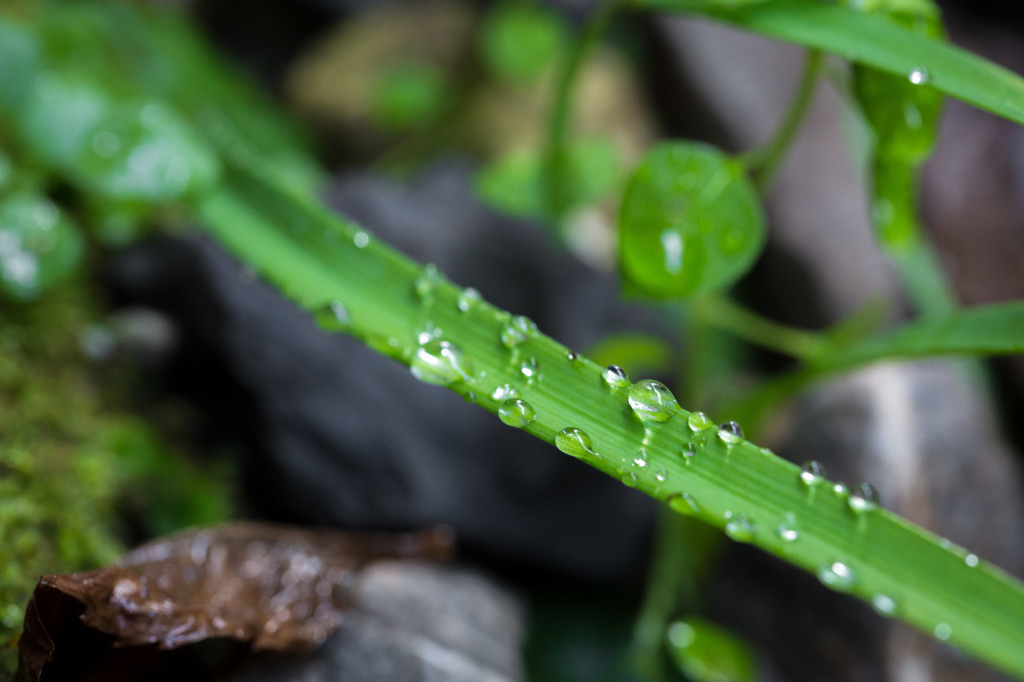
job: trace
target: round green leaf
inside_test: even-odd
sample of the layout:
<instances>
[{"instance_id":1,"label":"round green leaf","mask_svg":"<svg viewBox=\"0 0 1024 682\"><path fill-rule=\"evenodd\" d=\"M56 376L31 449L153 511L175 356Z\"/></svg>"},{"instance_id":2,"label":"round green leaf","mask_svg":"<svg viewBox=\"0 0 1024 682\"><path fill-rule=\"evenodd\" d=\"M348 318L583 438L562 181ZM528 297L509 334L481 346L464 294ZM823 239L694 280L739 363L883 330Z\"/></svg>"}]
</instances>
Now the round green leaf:
<instances>
[{"instance_id":1,"label":"round green leaf","mask_svg":"<svg viewBox=\"0 0 1024 682\"><path fill-rule=\"evenodd\" d=\"M528 84L536 81L550 64L554 62L567 40L568 32L562 19L555 13L535 5L518 2L500 4L488 14L483 30L481 48L484 60L490 71L500 79L519 84Z\"/></svg>"},{"instance_id":2,"label":"round green leaf","mask_svg":"<svg viewBox=\"0 0 1024 682\"><path fill-rule=\"evenodd\" d=\"M30 194L17 194L0 201L0 291L16 300L32 300L74 271L81 259L84 243L77 228L52 202L41 196Z\"/></svg>"},{"instance_id":3,"label":"round green leaf","mask_svg":"<svg viewBox=\"0 0 1024 682\"><path fill-rule=\"evenodd\" d=\"M722 289L733 283L751 267L763 247L765 236L763 211L755 189L744 174L742 166L714 147L698 143L671 142L661 144L648 151L627 185L620 212L620 260L624 276L643 293L660 298L684 297Z\"/></svg>"}]
</instances>

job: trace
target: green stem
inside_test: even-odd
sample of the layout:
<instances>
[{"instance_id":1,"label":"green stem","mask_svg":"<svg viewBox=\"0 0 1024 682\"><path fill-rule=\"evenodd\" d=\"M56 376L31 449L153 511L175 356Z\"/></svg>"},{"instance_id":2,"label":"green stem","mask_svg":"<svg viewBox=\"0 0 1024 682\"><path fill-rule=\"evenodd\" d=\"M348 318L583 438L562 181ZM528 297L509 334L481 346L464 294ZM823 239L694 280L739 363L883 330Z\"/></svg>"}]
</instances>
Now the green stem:
<instances>
[{"instance_id":1,"label":"green stem","mask_svg":"<svg viewBox=\"0 0 1024 682\"><path fill-rule=\"evenodd\" d=\"M566 186L566 170L568 155L568 133L572 110L572 100L580 71L591 51L595 48L615 14L629 4L629 0L606 0L589 19L558 74L555 99L548 132L547 147L545 156L548 193L548 216L557 224L569 207Z\"/></svg>"},{"instance_id":2,"label":"green stem","mask_svg":"<svg viewBox=\"0 0 1024 682\"><path fill-rule=\"evenodd\" d=\"M770 189L775 176L797 133L809 109L822 65L822 53L818 50L808 50L800 82L787 111L771 140L761 148L749 153L744 157L749 167L755 174L755 183L762 194L766 194Z\"/></svg>"},{"instance_id":3,"label":"green stem","mask_svg":"<svg viewBox=\"0 0 1024 682\"><path fill-rule=\"evenodd\" d=\"M820 356L827 347L827 341L817 334L787 326L768 319L724 297L714 297L703 301L695 306L695 311L700 319L711 325L754 344L778 351L797 358L808 359Z\"/></svg>"}]
</instances>

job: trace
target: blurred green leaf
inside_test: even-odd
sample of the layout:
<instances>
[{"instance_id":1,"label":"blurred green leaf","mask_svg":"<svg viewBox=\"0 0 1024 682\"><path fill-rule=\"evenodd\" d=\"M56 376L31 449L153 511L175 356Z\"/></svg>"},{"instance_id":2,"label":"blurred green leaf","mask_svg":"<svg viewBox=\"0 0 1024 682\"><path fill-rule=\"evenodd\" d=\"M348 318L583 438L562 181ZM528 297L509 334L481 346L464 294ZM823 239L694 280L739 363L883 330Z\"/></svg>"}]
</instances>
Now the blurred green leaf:
<instances>
[{"instance_id":1,"label":"blurred green leaf","mask_svg":"<svg viewBox=\"0 0 1024 682\"><path fill-rule=\"evenodd\" d=\"M624 276L648 295L660 298L684 297L726 288L741 276L752 266L765 241L764 216L757 194L739 164L714 147L693 142L668 142L659 144L647 152L626 187L619 218L620 260Z\"/></svg>"},{"instance_id":2,"label":"blurred green leaf","mask_svg":"<svg viewBox=\"0 0 1024 682\"><path fill-rule=\"evenodd\" d=\"M668 629L667 636L670 654L678 667L692 682L753 682L756 678L756 659L750 648L739 638L727 631L702 619L692 618L673 623Z\"/></svg>"},{"instance_id":3,"label":"blurred green leaf","mask_svg":"<svg viewBox=\"0 0 1024 682\"><path fill-rule=\"evenodd\" d=\"M77 227L50 201L42 196L24 193L0 199L0 290L9 297L19 300L32 300L70 275L81 261L83 241Z\"/></svg>"},{"instance_id":4,"label":"blurred green leaf","mask_svg":"<svg viewBox=\"0 0 1024 682\"><path fill-rule=\"evenodd\" d=\"M636 332L622 332L608 335L586 351L586 355L601 366L617 365L626 370L631 376L640 376L650 374L664 374L671 368L673 349L662 339L654 335Z\"/></svg>"},{"instance_id":5,"label":"blurred green leaf","mask_svg":"<svg viewBox=\"0 0 1024 682\"><path fill-rule=\"evenodd\" d=\"M376 84L373 99L373 113L377 122L384 128L397 131L404 131L427 125L437 120L447 107L450 99L451 88L447 75L438 68L426 63L406 63L387 69Z\"/></svg>"},{"instance_id":6,"label":"blurred green leaf","mask_svg":"<svg viewBox=\"0 0 1024 682\"><path fill-rule=\"evenodd\" d=\"M558 14L531 2L501 2L491 9L486 18L481 36L481 49L484 62L492 73L500 79L519 85L535 83L546 69L556 60L568 41L569 33L564 21Z\"/></svg>"},{"instance_id":7,"label":"blurred green leaf","mask_svg":"<svg viewBox=\"0 0 1024 682\"><path fill-rule=\"evenodd\" d=\"M22 24L9 20L0 13L0 69L0 114L9 114L17 108L24 99L29 89L39 61L39 48L36 38L28 28Z\"/></svg>"},{"instance_id":8,"label":"blurred green leaf","mask_svg":"<svg viewBox=\"0 0 1024 682\"><path fill-rule=\"evenodd\" d=\"M547 190L541 154L533 150L518 150L488 165L477 173L475 181L478 196L495 210L511 215L539 219L546 217L547 203ZM609 195L620 183L622 176L621 160L613 141L606 138L593 138L578 141L571 145L568 156L567 191L569 208L595 203Z\"/></svg>"}]
</instances>

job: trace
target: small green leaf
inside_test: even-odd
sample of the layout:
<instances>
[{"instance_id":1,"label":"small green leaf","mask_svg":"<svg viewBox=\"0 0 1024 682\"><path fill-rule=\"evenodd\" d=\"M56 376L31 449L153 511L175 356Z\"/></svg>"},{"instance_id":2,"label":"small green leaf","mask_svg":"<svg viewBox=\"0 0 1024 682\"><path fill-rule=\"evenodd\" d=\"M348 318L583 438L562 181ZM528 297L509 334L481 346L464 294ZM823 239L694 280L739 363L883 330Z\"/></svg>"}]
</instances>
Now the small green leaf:
<instances>
[{"instance_id":1,"label":"small green leaf","mask_svg":"<svg viewBox=\"0 0 1024 682\"><path fill-rule=\"evenodd\" d=\"M960 310L943 315L919 319L892 330L855 343L825 356L812 366L823 368L843 368L883 359L898 357L917 358L954 355L1004 355L1024 352L1024 301L1015 301Z\"/></svg>"},{"instance_id":2,"label":"small green leaf","mask_svg":"<svg viewBox=\"0 0 1024 682\"><path fill-rule=\"evenodd\" d=\"M700 618L691 618L673 623L668 629L667 639L671 656L681 672L693 682L753 682L756 678L756 660L753 653L745 643L733 634Z\"/></svg>"},{"instance_id":3,"label":"small green leaf","mask_svg":"<svg viewBox=\"0 0 1024 682\"><path fill-rule=\"evenodd\" d=\"M500 79L520 85L534 83L554 61L567 43L568 31L564 21L558 14L532 3L516 2L505 2L499 4L489 12L484 25L480 45L483 58L490 71Z\"/></svg>"},{"instance_id":4,"label":"small green leaf","mask_svg":"<svg viewBox=\"0 0 1024 682\"><path fill-rule=\"evenodd\" d=\"M684 297L726 288L749 270L762 248L765 240L764 215L755 190L744 174L742 166L714 147L690 142L661 143L648 151L627 185L620 213L620 258L624 275L646 294L661 298Z\"/></svg>"},{"instance_id":5,"label":"small green leaf","mask_svg":"<svg viewBox=\"0 0 1024 682\"><path fill-rule=\"evenodd\" d=\"M477 173L475 184L478 196L494 209L510 215L538 219L545 218L547 209L545 177L541 155L533 150L517 150L490 164ZM606 197L618 186L622 176L622 166L618 152L612 140L605 138L594 138L575 142L569 149L567 183L569 208L595 203Z\"/></svg>"},{"instance_id":6,"label":"small green leaf","mask_svg":"<svg viewBox=\"0 0 1024 682\"><path fill-rule=\"evenodd\" d=\"M388 130L405 131L434 122L447 107L450 93L450 84L446 75L439 69L429 64L416 62L398 65L386 70L375 85L373 112L378 123Z\"/></svg>"},{"instance_id":7,"label":"small green leaf","mask_svg":"<svg viewBox=\"0 0 1024 682\"><path fill-rule=\"evenodd\" d=\"M0 201L0 291L17 300L32 300L71 274L81 261L83 241L77 227L50 201L44 197L27 193L14 195Z\"/></svg>"}]
</instances>

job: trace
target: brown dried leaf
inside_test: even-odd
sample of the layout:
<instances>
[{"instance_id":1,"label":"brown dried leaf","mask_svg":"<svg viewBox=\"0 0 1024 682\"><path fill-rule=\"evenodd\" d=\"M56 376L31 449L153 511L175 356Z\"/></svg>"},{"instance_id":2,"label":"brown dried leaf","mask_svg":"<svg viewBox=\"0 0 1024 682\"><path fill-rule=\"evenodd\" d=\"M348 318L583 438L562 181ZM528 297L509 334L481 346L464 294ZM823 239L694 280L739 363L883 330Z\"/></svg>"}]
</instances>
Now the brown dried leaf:
<instances>
[{"instance_id":1,"label":"brown dried leaf","mask_svg":"<svg viewBox=\"0 0 1024 682\"><path fill-rule=\"evenodd\" d=\"M377 559L413 557L439 559L449 558L453 544L450 532L438 529L412 534L355 534L254 523L234 523L203 530L188 531L143 545L123 557L117 565L83 573L43 576L29 602L21 642L19 680L80 679L112 648L143 647L148 654L214 638L250 643L253 649L303 653L317 647L341 622L355 574L364 564ZM117 679L143 679L121 669Z\"/></svg>"}]
</instances>

